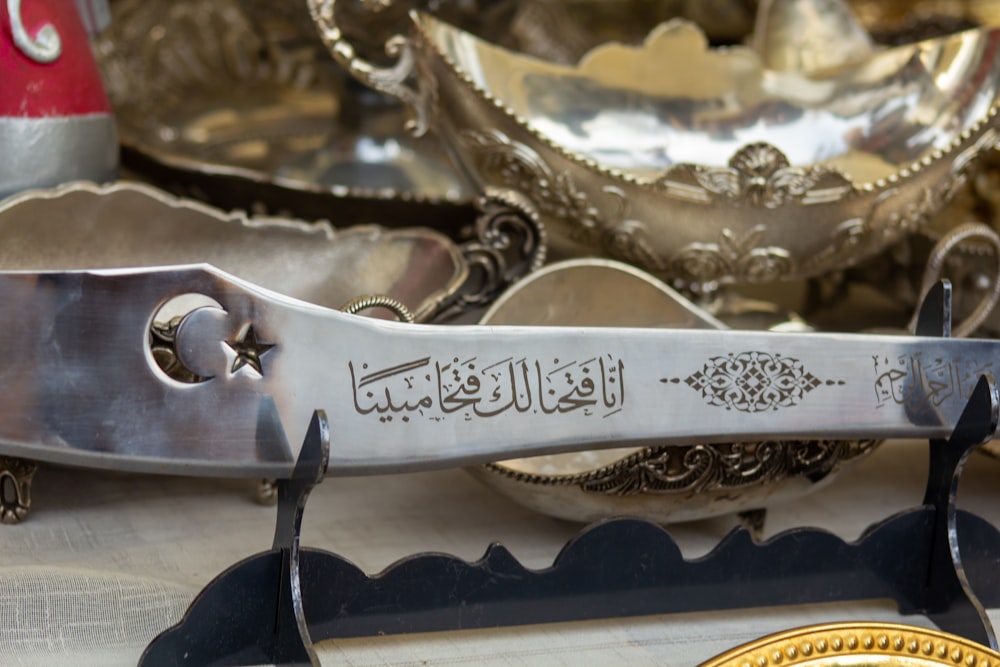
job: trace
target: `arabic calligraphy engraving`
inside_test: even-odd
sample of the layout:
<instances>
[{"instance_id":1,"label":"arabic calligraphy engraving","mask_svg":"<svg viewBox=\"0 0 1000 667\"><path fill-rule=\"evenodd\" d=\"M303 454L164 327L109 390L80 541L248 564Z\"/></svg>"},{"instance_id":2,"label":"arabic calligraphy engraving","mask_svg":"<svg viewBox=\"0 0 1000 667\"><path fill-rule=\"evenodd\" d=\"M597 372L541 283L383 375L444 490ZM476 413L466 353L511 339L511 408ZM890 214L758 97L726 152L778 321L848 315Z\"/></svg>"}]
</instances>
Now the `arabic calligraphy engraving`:
<instances>
[{"instance_id":1,"label":"arabic calligraphy engraving","mask_svg":"<svg viewBox=\"0 0 1000 667\"><path fill-rule=\"evenodd\" d=\"M685 378L662 378L660 382L676 384L683 382L700 393L712 405L749 413L764 412L797 405L807 393L822 385L845 385L843 380L821 380L805 370L799 360L781 355L757 351L748 351L710 358L702 369Z\"/></svg>"},{"instance_id":2,"label":"arabic calligraphy engraving","mask_svg":"<svg viewBox=\"0 0 1000 667\"><path fill-rule=\"evenodd\" d=\"M874 355L876 409L891 403L904 406L914 414L939 406L952 397L965 401L969 399L980 377L992 369L992 362L975 359L924 357L919 353L911 355L902 355L895 357Z\"/></svg>"},{"instance_id":3,"label":"arabic calligraphy engraving","mask_svg":"<svg viewBox=\"0 0 1000 667\"><path fill-rule=\"evenodd\" d=\"M375 413L383 423L399 418L406 423L416 417L440 422L452 414L466 419L494 417L509 412L550 415L578 412L584 416L609 417L623 410L625 395L623 360L604 354L583 361L554 358L545 364L541 360L513 357L483 364L475 357L463 360L455 357L445 363L429 356L374 370L366 362L357 367L353 361L348 364L352 380L355 411L364 415Z\"/></svg>"}]
</instances>

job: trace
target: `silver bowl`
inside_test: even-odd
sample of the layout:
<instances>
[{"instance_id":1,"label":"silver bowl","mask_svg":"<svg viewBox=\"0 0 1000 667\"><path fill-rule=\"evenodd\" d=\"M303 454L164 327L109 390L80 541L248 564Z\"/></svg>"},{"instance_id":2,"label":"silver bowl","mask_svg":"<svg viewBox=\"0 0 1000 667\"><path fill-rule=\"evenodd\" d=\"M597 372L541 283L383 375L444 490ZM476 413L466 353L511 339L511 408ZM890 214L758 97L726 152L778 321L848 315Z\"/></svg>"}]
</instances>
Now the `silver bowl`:
<instances>
[{"instance_id":1,"label":"silver bowl","mask_svg":"<svg viewBox=\"0 0 1000 667\"><path fill-rule=\"evenodd\" d=\"M853 265L914 230L945 203L964 180L975 157L997 144L996 115L1000 92L1000 61L993 56L1000 42L1000 29L977 29L893 48L872 50L865 58L810 72L770 69L756 51L743 47L711 50L697 26L674 21L656 28L641 47L611 43L594 49L574 67L554 64L497 47L423 13L414 13L411 34L388 41L387 49L399 58L393 68L377 68L359 57L337 24L334 0L308 0L322 37L335 57L363 82L408 102L415 110L413 128L419 133L432 126L480 188L516 190L533 205L546 227L554 256L601 254L622 259L663 277L701 283L762 282L811 276Z\"/></svg>"},{"instance_id":2,"label":"silver bowl","mask_svg":"<svg viewBox=\"0 0 1000 667\"><path fill-rule=\"evenodd\" d=\"M124 182L107 185L79 182L48 190L29 191L0 201L0 266L5 270L74 270L206 263L279 293L330 308L339 308L358 295L381 294L402 302L419 320L428 320L460 289L468 273L468 264L457 246L446 237L429 229L385 229L375 225L356 225L337 231L327 222L308 223L280 218L252 218L239 211L230 213L144 185ZM372 311L373 316L392 317L381 311Z\"/></svg>"},{"instance_id":3,"label":"silver bowl","mask_svg":"<svg viewBox=\"0 0 1000 667\"><path fill-rule=\"evenodd\" d=\"M619 448L509 460L468 469L473 476L518 503L545 514L574 521L589 522L613 516L638 516L661 523L686 521L762 508L776 501L797 497L830 481L839 470L872 451L878 442L869 440L771 441ZM663 283L631 266L607 260L592 259L562 262L540 269L507 291L481 319L481 324L498 325L640 326L649 327L725 328L724 324L696 308Z\"/></svg>"}]
</instances>

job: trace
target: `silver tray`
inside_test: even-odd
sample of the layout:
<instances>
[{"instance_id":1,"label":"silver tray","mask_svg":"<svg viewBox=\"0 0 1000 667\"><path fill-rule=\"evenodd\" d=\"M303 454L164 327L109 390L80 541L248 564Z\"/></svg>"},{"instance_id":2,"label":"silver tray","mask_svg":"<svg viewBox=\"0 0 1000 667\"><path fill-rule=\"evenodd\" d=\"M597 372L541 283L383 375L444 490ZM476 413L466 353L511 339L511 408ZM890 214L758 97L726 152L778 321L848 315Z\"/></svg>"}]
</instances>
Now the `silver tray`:
<instances>
[{"instance_id":1,"label":"silver tray","mask_svg":"<svg viewBox=\"0 0 1000 667\"><path fill-rule=\"evenodd\" d=\"M308 223L289 219L251 217L242 212L230 213L141 184L123 182L107 185L79 182L52 189L25 192L0 202L0 266L5 270L71 270L207 263L276 292L330 308L339 308L355 297L372 294L386 295L402 302L420 320L429 319L462 285L468 274L468 266L459 248L444 235L428 229L387 229L374 225L356 225L338 231L328 222ZM392 317L391 313L372 311L372 316Z\"/></svg>"}]
</instances>

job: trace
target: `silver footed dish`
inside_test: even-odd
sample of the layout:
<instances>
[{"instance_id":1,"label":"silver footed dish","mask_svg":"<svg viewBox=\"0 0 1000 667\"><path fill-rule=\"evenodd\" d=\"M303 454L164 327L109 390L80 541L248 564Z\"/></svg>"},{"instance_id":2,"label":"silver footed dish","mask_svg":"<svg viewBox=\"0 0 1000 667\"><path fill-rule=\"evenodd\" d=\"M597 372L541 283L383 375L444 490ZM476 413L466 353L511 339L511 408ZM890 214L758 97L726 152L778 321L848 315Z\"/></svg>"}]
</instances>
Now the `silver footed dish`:
<instances>
[{"instance_id":1,"label":"silver footed dish","mask_svg":"<svg viewBox=\"0 0 1000 667\"><path fill-rule=\"evenodd\" d=\"M642 517L660 523L680 522L752 510L820 488L842 469L874 450L877 440L809 440L770 439L757 441L613 448L506 460L467 469L475 478L523 506L557 518L585 522L623 515ZM696 307L660 281L628 265L607 259L561 261L535 272L502 295L479 322L490 325L629 326L704 329L728 328L721 322Z\"/></svg>"},{"instance_id":2,"label":"silver footed dish","mask_svg":"<svg viewBox=\"0 0 1000 667\"><path fill-rule=\"evenodd\" d=\"M677 20L657 27L640 47L603 44L571 67L521 55L484 41L424 13L414 13L411 31L388 42L398 59L392 68L376 68L359 57L339 27L334 0L309 0L320 34L335 57L366 84L403 99L414 108L414 130L435 129L479 188L514 190L532 204L547 228L553 256L607 255L639 266L661 277L695 283L766 282L816 275L855 264L915 230L951 198L979 154L997 145L997 104L1000 99L1000 62L992 56L1000 40L999 29L975 29L892 48L874 48L855 59L818 70L772 69L760 53L774 53L773 43L713 50L697 26Z\"/></svg>"},{"instance_id":3,"label":"silver footed dish","mask_svg":"<svg viewBox=\"0 0 1000 667\"><path fill-rule=\"evenodd\" d=\"M69 271L207 263L280 294L337 310L356 297L375 294L397 299L421 321L429 319L462 286L469 270L460 249L446 237L429 229L387 229L374 225L355 225L336 230L328 221L309 223L289 219L251 217L241 212L227 212L138 183L119 182L107 185L79 182L48 190L28 191L0 201L0 267L4 271ZM370 315L392 319L392 313L372 310Z\"/></svg>"}]
</instances>

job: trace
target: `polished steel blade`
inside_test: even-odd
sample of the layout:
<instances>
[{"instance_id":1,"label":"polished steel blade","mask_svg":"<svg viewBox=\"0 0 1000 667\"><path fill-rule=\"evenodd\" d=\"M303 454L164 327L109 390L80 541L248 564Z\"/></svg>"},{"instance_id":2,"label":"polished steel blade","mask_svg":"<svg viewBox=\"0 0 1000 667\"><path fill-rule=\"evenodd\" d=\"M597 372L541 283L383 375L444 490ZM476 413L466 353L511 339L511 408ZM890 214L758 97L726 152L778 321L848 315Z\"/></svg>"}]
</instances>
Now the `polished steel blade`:
<instances>
[{"instance_id":1,"label":"polished steel blade","mask_svg":"<svg viewBox=\"0 0 1000 667\"><path fill-rule=\"evenodd\" d=\"M388 323L332 311L277 295L206 266L154 270L0 274L0 453L62 463L127 470L226 476L288 476L314 409L326 410L332 429L330 474L363 474L441 467L592 447L772 438L947 437L980 376L991 372L1000 349L994 341L832 334L790 334L688 330L430 326ZM150 329L162 307L181 295L197 295L173 335L182 373L164 371L156 361Z\"/></svg>"}]
</instances>

